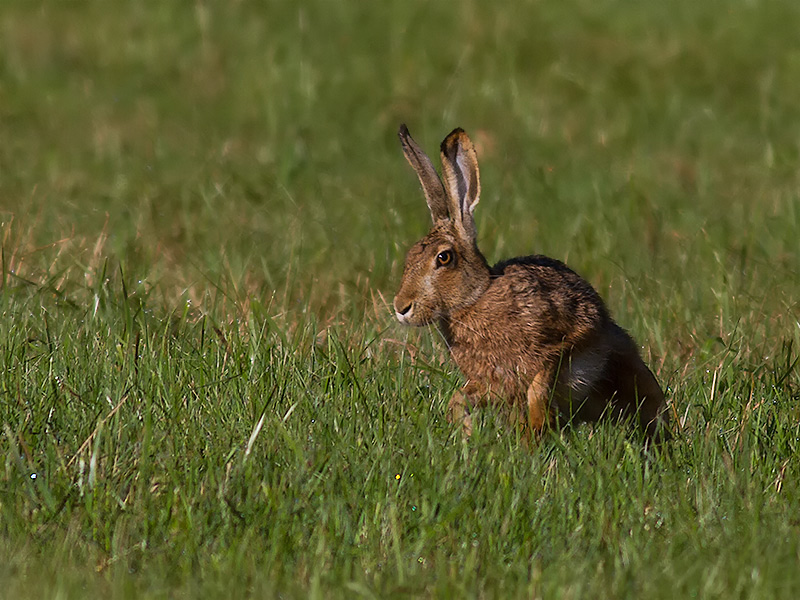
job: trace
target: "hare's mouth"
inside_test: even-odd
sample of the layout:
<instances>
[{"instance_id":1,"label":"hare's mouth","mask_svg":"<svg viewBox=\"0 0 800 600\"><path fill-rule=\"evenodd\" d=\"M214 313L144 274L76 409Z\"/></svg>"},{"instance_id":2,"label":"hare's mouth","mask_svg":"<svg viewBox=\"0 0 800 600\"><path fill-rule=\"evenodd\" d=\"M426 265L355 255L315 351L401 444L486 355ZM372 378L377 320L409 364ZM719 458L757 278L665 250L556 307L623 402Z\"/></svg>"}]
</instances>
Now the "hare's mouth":
<instances>
[{"instance_id":1,"label":"hare's mouth","mask_svg":"<svg viewBox=\"0 0 800 600\"><path fill-rule=\"evenodd\" d=\"M395 314L396 318L402 325L407 326L419 327L428 325L433 321L432 317L438 317L438 311L431 311L429 307L424 303L414 300L406 302L396 300L394 304Z\"/></svg>"},{"instance_id":2,"label":"hare's mouth","mask_svg":"<svg viewBox=\"0 0 800 600\"><path fill-rule=\"evenodd\" d=\"M426 311L416 311L412 309L405 312L396 311L395 316L402 326L419 327L430 325L435 319L432 319L430 314Z\"/></svg>"}]
</instances>

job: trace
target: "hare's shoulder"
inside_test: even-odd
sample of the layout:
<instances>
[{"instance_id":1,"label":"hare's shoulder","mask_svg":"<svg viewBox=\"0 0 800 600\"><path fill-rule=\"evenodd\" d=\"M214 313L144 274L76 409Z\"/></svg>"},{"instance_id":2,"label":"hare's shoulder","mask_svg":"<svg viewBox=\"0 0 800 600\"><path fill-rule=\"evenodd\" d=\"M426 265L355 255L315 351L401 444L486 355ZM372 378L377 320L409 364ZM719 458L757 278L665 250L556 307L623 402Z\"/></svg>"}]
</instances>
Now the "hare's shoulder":
<instances>
[{"instance_id":1,"label":"hare's shoulder","mask_svg":"<svg viewBox=\"0 0 800 600\"><path fill-rule=\"evenodd\" d=\"M537 320L560 325L559 329L585 332L602 325L609 320L608 312L600 296L588 282L562 262L546 256L534 255L501 261L491 268L493 291L515 306L521 316L535 316Z\"/></svg>"},{"instance_id":2,"label":"hare's shoulder","mask_svg":"<svg viewBox=\"0 0 800 600\"><path fill-rule=\"evenodd\" d=\"M491 277L517 293L527 291L538 295L568 298L588 303L603 305L602 300L594 288L583 278L561 261L542 255L532 255L504 260L494 265L491 269Z\"/></svg>"}]
</instances>

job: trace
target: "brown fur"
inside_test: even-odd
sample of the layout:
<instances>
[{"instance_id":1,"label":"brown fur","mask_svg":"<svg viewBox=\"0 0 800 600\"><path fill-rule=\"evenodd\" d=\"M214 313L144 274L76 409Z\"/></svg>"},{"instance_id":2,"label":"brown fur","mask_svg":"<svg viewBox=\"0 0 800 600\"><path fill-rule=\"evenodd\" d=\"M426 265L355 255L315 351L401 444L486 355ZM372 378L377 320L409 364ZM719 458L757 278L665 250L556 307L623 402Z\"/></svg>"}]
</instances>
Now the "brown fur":
<instances>
[{"instance_id":1,"label":"brown fur","mask_svg":"<svg viewBox=\"0 0 800 600\"><path fill-rule=\"evenodd\" d=\"M591 285L559 261L539 255L505 260L490 268L477 246L473 212L480 195L479 171L472 143L461 129L454 130L442 143L443 182L426 156L403 125L399 134L406 157L420 179L434 223L430 232L409 250L400 289L393 302L399 321L414 326L437 324L457 365L468 380L464 388L454 394L449 407L451 418L463 423L468 434L471 430L469 409L489 402L501 405L536 436L559 416L582 421L595 421L602 416L636 417L648 439L661 440L667 435L668 415L662 390L641 358L632 338L612 320L601 298Z\"/></svg>"}]
</instances>

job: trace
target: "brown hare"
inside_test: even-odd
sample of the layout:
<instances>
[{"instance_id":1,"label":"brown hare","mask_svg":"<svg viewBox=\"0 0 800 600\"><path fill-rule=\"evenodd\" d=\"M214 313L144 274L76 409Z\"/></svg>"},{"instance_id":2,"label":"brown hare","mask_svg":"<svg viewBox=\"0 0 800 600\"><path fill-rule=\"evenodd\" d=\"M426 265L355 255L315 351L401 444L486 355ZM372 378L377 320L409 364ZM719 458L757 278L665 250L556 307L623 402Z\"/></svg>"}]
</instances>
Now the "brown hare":
<instances>
[{"instance_id":1,"label":"brown hare","mask_svg":"<svg viewBox=\"0 0 800 600\"><path fill-rule=\"evenodd\" d=\"M580 421L596 421L602 416L636 418L648 440L659 442L668 437L668 414L662 389L642 359L631 336L613 321L602 299L590 284L558 260L538 255L508 259L490 267L478 247L473 213L481 197L477 155L466 132L456 129L441 142L442 179L429 159L402 124L398 133L405 156L419 178L433 221L433 227L407 254L401 286L393 302L398 321L409 326L437 325L455 362L468 381L465 386L454 394L448 406L448 418L462 423L467 434L471 433L470 409L490 403L502 406L534 438L560 417Z\"/></svg>"}]
</instances>

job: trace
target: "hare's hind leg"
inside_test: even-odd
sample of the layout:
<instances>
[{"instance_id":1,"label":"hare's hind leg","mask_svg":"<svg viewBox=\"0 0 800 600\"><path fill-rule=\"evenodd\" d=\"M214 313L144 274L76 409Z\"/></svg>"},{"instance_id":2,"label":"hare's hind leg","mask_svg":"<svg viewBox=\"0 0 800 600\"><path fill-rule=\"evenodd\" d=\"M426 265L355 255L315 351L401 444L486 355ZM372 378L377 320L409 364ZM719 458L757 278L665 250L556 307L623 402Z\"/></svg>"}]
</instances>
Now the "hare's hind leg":
<instances>
[{"instance_id":1,"label":"hare's hind leg","mask_svg":"<svg viewBox=\"0 0 800 600\"><path fill-rule=\"evenodd\" d=\"M648 441L652 441L657 444L670 439L669 428L669 415L664 394L655 377L634 349L632 350L618 362L619 367L617 372L615 389L616 395L614 402L622 415L635 416L641 429Z\"/></svg>"},{"instance_id":2,"label":"hare's hind leg","mask_svg":"<svg viewBox=\"0 0 800 600\"><path fill-rule=\"evenodd\" d=\"M656 444L670 440L669 425L669 415L664 394L652 373L640 359L636 368L635 381L635 387L640 425L647 438L653 440Z\"/></svg>"}]
</instances>

